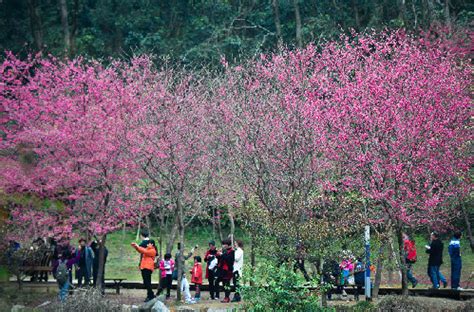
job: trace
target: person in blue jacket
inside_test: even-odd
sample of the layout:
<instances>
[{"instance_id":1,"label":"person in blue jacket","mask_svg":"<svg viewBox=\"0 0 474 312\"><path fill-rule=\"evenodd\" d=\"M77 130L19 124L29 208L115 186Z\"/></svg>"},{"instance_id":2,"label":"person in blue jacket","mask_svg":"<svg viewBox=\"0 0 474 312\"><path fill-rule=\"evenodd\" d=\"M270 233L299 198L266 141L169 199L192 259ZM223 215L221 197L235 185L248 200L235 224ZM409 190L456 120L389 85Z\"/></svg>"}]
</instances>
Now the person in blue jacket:
<instances>
[{"instance_id":1,"label":"person in blue jacket","mask_svg":"<svg viewBox=\"0 0 474 312\"><path fill-rule=\"evenodd\" d=\"M456 232L451 240L448 248L448 252L450 256L451 262L451 288L454 289L461 290L460 284L460 280L462 264L460 249L461 232Z\"/></svg>"},{"instance_id":2,"label":"person in blue jacket","mask_svg":"<svg viewBox=\"0 0 474 312\"><path fill-rule=\"evenodd\" d=\"M76 255L79 255L79 260L76 264L76 277L78 281L78 287L82 287L82 283L84 278L85 286L89 286L92 275L93 258L94 258L92 249L88 246L86 246L86 240L82 237L79 242L81 248L76 251Z\"/></svg>"}]
</instances>

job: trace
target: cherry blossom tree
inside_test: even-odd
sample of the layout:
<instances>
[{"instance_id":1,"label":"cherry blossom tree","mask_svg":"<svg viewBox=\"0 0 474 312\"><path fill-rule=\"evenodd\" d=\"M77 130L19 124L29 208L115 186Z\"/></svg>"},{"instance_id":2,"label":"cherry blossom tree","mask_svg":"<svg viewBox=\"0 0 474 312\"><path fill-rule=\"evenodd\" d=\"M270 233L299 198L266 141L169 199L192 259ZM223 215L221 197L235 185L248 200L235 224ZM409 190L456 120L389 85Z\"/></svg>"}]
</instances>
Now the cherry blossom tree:
<instances>
[{"instance_id":1,"label":"cherry blossom tree","mask_svg":"<svg viewBox=\"0 0 474 312\"><path fill-rule=\"evenodd\" d=\"M137 211L145 207L135 200L136 186L140 171L125 151L123 141L126 131L123 118L132 98L125 87L127 73L134 68L118 61L105 68L98 62L87 62L81 59L65 62L50 58L32 58L22 61L9 54L1 66L0 93L3 113L8 122L3 122L4 137L2 148L13 151L2 160L4 167L2 171L2 189L10 193L31 193L42 198L53 199L65 203L61 207L53 206L49 209L32 211L30 207L17 207L11 211L11 222L22 229L42 227L43 235L70 236L73 231L101 236L102 247L106 239L106 234L117 229L124 221L136 219ZM33 155L32 165L25 168L18 162L19 148L26 149ZM103 265L103 247L100 254Z\"/></svg>"},{"instance_id":2,"label":"cherry blossom tree","mask_svg":"<svg viewBox=\"0 0 474 312\"><path fill-rule=\"evenodd\" d=\"M358 192L370 202L368 216L372 224L384 224L388 230L394 229L398 237L403 288L406 294L407 286L406 270L402 236L402 230L429 224L434 228L445 229L458 213L453 204L456 199L465 195L469 185L467 173L472 160L467 151L467 142L473 138L469 127L470 109L469 87L470 78L468 69L459 66L455 54L440 48L428 46L401 32L390 34L383 34L368 36L358 35L353 41L345 40L342 44L330 43L320 55L320 67L314 70L323 73L318 87L314 89L311 116L316 122L316 129L320 129L321 121L326 124L325 141L328 145L327 156L341 168L341 184Z\"/></svg>"}]
</instances>

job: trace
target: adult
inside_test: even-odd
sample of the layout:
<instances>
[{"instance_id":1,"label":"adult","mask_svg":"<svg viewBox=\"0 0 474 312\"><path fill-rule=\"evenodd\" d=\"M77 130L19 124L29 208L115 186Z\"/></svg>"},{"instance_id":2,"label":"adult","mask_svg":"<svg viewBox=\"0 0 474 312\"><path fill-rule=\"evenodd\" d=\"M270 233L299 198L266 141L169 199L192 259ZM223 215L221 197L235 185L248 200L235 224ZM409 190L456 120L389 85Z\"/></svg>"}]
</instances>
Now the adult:
<instances>
[{"instance_id":1,"label":"adult","mask_svg":"<svg viewBox=\"0 0 474 312\"><path fill-rule=\"evenodd\" d=\"M90 285L90 279L92 275L93 253L92 249L88 246L86 246L86 241L83 237L79 240L79 244L81 248L76 251L76 256L78 253L80 257L78 262L76 265L76 277L78 281L78 287L82 287L84 278L85 285L88 286Z\"/></svg>"},{"instance_id":2,"label":"adult","mask_svg":"<svg viewBox=\"0 0 474 312\"><path fill-rule=\"evenodd\" d=\"M235 243L235 258L233 268L233 282L235 289L235 293L232 302L240 302L241 298L240 294L238 290L239 286L239 281L242 276L242 273L244 261L243 242L240 240L236 240Z\"/></svg>"},{"instance_id":3,"label":"adult","mask_svg":"<svg viewBox=\"0 0 474 312\"><path fill-rule=\"evenodd\" d=\"M450 256L451 262L451 289L462 290L460 286L460 280L462 264L460 248L460 240L462 235L461 232L456 232L453 236L448 247L448 251Z\"/></svg>"},{"instance_id":4,"label":"adult","mask_svg":"<svg viewBox=\"0 0 474 312\"><path fill-rule=\"evenodd\" d=\"M217 252L216 245L214 240L210 240L208 244L209 248L206 252L203 260L207 263L206 268L206 274L205 276L207 280L208 278L210 297L211 300L219 299L217 290L218 286L217 265L218 260L216 256L217 256Z\"/></svg>"},{"instance_id":5,"label":"adult","mask_svg":"<svg viewBox=\"0 0 474 312\"><path fill-rule=\"evenodd\" d=\"M195 250L198 246L193 247L188 254L183 254L183 261L181 265L180 260L180 256L182 251L180 242L177 245L177 252L175 255L175 270L177 271L176 276L178 279L181 275L181 292L184 293L185 302L189 304L195 303L194 299L191 297L190 290L190 286L186 276L186 264L185 266L186 261L193 256Z\"/></svg>"},{"instance_id":6,"label":"adult","mask_svg":"<svg viewBox=\"0 0 474 312\"><path fill-rule=\"evenodd\" d=\"M443 284L443 287L446 288L447 286L447 282L445 278L440 271L440 267L443 263L442 259L443 249L444 248L443 244L439 238L439 234L436 232L431 232L431 241L430 245L424 246L426 247L426 251L429 255L428 266L428 274L431 280L434 289L440 289L440 280Z\"/></svg>"},{"instance_id":7,"label":"adult","mask_svg":"<svg viewBox=\"0 0 474 312\"><path fill-rule=\"evenodd\" d=\"M415 288L418 283L417 279L414 277L412 269L413 264L416 263L417 257L417 255L415 243L412 239L410 239L409 235L405 233L403 233L403 244L405 256L405 260L407 269L407 277L409 282L411 282L413 288Z\"/></svg>"},{"instance_id":8,"label":"adult","mask_svg":"<svg viewBox=\"0 0 474 312\"><path fill-rule=\"evenodd\" d=\"M155 266L155 259L157 252L155 242L152 240L148 240L148 244L147 244L146 248L142 247L135 243L131 243L131 246L137 250L141 255L140 265L139 267L141 271L144 286L147 290L147 296L144 302L147 302L155 298L152 288L152 284L151 282L152 278L152 274L154 270Z\"/></svg>"},{"instance_id":9,"label":"adult","mask_svg":"<svg viewBox=\"0 0 474 312\"><path fill-rule=\"evenodd\" d=\"M66 300L71 283L70 284L72 266L78 262L80 258L80 253L76 253L76 257L71 257L71 253L68 249L64 249L58 253L58 258L53 261L53 265L52 272L57 282L59 289L59 297L60 301L64 302ZM79 250L83 247L79 246L77 250Z\"/></svg>"},{"instance_id":10,"label":"adult","mask_svg":"<svg viewBox=\"0 0 474 312\"><path fill-rule=\"evenodd\" d=\"M224 289L225 295L224 300L220 301L223 303L230 303L230 282L233 278L233 267L235 259L235 253L232 247L231 239L226 239L222 241L222 251L217 252L218 264L218 268L219 282L222 281ZM217 284L216 296L218 299L219 295L219 283Z\"/></svg>"},{"instance_id":11,"label":"adult","mask_svg":"<svg viewBox=\"0 0 474 312\"><path fill-rule=\"evenodd\" d=\"M97 242L98 241L93 241L90 246L94 254L93 263L93 286L96 287L97 285L99 266L100 245L101 241ZM104 248L104 268L102 272L102 275L100 279L101 287L102 290L104 290L105 280L105 265L107 261L108 254L108 250L105 245Z\"/></svg>"}]
</instances>

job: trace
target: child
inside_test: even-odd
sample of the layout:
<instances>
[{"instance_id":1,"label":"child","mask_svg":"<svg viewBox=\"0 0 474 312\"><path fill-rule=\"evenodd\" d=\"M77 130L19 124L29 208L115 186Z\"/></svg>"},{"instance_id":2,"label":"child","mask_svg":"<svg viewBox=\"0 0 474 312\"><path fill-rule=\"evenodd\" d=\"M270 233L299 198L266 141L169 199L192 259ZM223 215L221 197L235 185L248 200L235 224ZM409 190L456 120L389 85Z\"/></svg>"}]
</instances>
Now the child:
<instances>
[{"instance_id":1,"label":"child","mask_svg":"<svg viewBox=\"0 0 474 312\"><path fill-rule=\"evenodd\" d=\"M174 270L175 262L171 259L171 255L170 253L166 253L163 260L160 261L159 266L161 273L161 278L162 276L161 283L162 283L160 289L157 294L157 296L159 296L164 288L167 288L166 300L170 298L170 292L172 284L172 274Z\"/></svg>"},{"instance_id":2,"label":"child","mask_svg":"<svg viewBox=\"0 0 474 312\"><path fill-rule=\"evenodd\" d=\"M195 284L195 301L198 302L200 301L200 285L202 285L202 268L201 261L202 261L200 256L195 256L194 259L194 266L192 270L191 271L191 282Z\"/></svg>"}]
</instances>

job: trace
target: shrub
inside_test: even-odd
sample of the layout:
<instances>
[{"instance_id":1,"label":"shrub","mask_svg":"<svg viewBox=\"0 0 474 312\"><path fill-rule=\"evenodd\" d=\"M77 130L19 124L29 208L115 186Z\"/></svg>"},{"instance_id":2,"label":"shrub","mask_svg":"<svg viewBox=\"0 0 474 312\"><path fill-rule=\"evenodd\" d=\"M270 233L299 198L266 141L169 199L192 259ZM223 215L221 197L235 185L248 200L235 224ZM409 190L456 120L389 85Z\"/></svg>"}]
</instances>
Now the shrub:
<instances>
[{"instance_id":1,"label":"shrub","mask_svg":"<svg viewBox=\"0 0 474 312\"><path fill-rule=\"evenodd\" d=\"M290 269L289 265L285 264L278 266L269 261L264 261L256 266L253 271L249 268L245 270L243 281L240 291L244 297L245 307L248 311L267 311L270 306L272 311L324 311L319 302L319 296L318 292L308 288L316 289L319 285L317 280L306 282L304 278Z\"/></svg>"},{"instance_id":2,"label":"shrub","mask_svg":"<svg viewBox=\"0 0 474 312\"><path fill-rule=\"evenodd\" d=\"M119 312L122 310L121 306L118 302L111 300L105 299L101 294L100 290L93 288L82 288L76 290L72 295L68 296L67 300L63 303L58 301L51 304L43 308L42 307L42 311L49 312L74 312L78 311L85 312Z\"/></svg>"}]
</instances>

